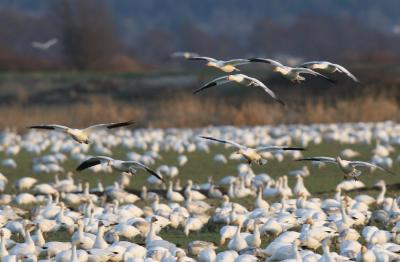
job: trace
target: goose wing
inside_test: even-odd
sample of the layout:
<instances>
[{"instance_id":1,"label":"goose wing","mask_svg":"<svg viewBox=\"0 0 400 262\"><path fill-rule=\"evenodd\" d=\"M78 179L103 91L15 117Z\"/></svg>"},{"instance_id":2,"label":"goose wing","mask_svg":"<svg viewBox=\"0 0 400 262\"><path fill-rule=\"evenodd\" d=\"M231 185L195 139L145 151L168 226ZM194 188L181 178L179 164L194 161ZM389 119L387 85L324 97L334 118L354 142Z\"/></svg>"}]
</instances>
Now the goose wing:
<instances>
[{"instance_id":1,"label":"goose wing","mask_svg":"<svg viewBox=\"0 0 400 262\"><path fill-rule=\"evenodd\" d=\"M163 182L165 182L161 175L147 166L139 162L135 161L124 161L122 164L128 168L131 167L141 168L142 169L149 173L149 174L154 176L156 177Z\"/></svg>"},{"instance_id":2,"label":"goose wing","mask_svg":"<svg viewBox=\"0 0 400 262\"><path fill-rule=\"evenodd\" d=\"M103 130L118 128L132 125L133 123L134 125L134 121L128 121L124 122L112 123L103 124L99 124L93 125L89 127L82 130L84 133L89 134L96 131Z\"/></svg>"},{"instance_id":3,"label":"goose wing","mask_svg":"<svg viewBox=\"0 0 400 262\"><path fill-rule=\"evenodd\" d=\"M256 148L256 151L259 152L267 152L280 151L284 150L283 151L289 150L300 151L302 151L306 149L299 147L294 147L276 146L267 146L263 147L260 147Z\"/></svg>"},{"instance_id":4,"label":"goose wing","mask_svg":"<svg viewBox=\"0 0 400 262\"><path fill-rule=\"evenodd\" d=\"M193 56L195 57L190 57L187 59L192 60L198 60L212 62L218 62L218 60L210 57L200 56Z\"/></svg>"},{"instance_id":5,"label":"goose wing","mask_svg":"<svg viewBox=\"0 0 400 262\"><path fill-rule=\"evenodd\" d=\"M353 80L353 81L358 82L360 81L349 71L344 67L338 64L333 64L338 70L339 71L345 74Z\"/></svg>"},{"instance_id":6,"label":"goose wing","mask_svg":"<svg viewBox=\"0 0 400 262\"><path fill-rule=\"evenodd\" d=\"M249 81L249 85L257 86L260 87L275 100L282 105L285 105L285 103L270 89L263 83L259 80L258 79L246 76L243 76Z\"/></svg>"},{"instance_id":7,"label":"goose wing","mask_svg":"<svg viewBox=\"0 0 400 262\"><path fill-rule=\"evenodd\" d=\"M76 169L76 171L81 171L94 166L104 163L105 162L111 161L115 160L109 157L103 156L94 156L96 157L91 157L80 164Z\"/></svg>"},{"instance_id":8,"label":"goose wing","mask_svg":"<svg viewBox=\"0 0 400 262\"><path fill-rule=\"evenodd\" d=\"M218 142L222 143L229 144L239 149L245 149L246 147L235 142L227 140L222 140L211 137L203 136L199 136L202 138Z\"/></svg>"},{"instance_id":9,"label":"goose wing","mask_svg":"<svg viewBox=\"0 0 400 262\"><path fill-rule=\"evenodd\" d=\"M329 157L305 157L307 158L302 158L295 160L298 161L313 161L329 163L333 163L337 164L337 162L335 158Z\"/></svg>"},{"instance_id":10,"label":"goose wing","mask_svg":"<svg viewBox=\"0 0 400 262\"><path fill-rule=\"evenodd\" d=\"M294 68L292 69L293 71L298 73L299 74L309 74L323 78L328 81L332 83L336 83L336 82L328 77L313 70L312 69L299 67L300 68Z\"/></svg>"},{"instance_id":11,"label":"goose wing","mask_svg":"<svg viewBox=\"0 0 400 262\"><path fill-rule=\"evenodd\" d=\"M51 130L63 132L66 132L69 128L65 126L54 124L47 124L43 125L37 125L29 126L29 128L34 129L40 129Z\"/></svg>"},{"instance_id":12,"label":"goose wing","mask_svg":"<svg viewBox=\"0 0 400 262\"><path fill-rule=\"evenodd\" d=\"M223 62L224 65L231 65L233 66L247 64L251 62L247 59L231 59L233 60L228 60Z\"/></svg>"},{"instance_id":13,"label":"goose wing","mask_svg":"<svg viewBox=\"0 0 400 262\"><path fill-rule=\"evenodd\" d=\"M284 65L277 61L272 59L260 58L252 58L247 60L250 62L256 62L267 63L277 67L284 67Z\"/></svg>"},{"instance_id":14,"label":"goose wing","mask_svg":"<svg viewBox=\"0 0 400 262\"><path fill-rule=\"evenodd\" d=\"M350 165L354 167L365 167L376 168L382 171L392 174L394 174L393 172L382 167L375 164L363 161L349 161Z\"/></svg>"},{"instance_id":15,"label":"goose wing","mask_svg":"<svg viewBox=\"0 0 400 262\"><path fill-rule=\"evenodd\" d=\"M193 93L195 94L211 87L223 84L231 81L228 80L228 76L223 76L218 78L217 78L207 83L200 88L194 91Z\"/></svg>"}]
</instances>

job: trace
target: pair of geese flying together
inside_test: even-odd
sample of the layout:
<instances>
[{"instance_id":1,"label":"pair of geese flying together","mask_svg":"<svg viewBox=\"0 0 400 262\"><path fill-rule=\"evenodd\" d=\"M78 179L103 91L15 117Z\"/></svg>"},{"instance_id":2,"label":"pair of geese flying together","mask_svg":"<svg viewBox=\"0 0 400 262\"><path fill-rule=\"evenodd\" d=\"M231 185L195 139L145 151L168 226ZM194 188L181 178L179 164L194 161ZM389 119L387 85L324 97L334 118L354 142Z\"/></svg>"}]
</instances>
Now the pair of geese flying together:
<instances>
[{"instance_id":1,"label":"pair of geese flying together","mask_svg":"<svg viewBox=\"0 0 400 262\"><path fill-rule=\"evenodd\" d=\"M232 141L226 140L217 139L212 137L204 136L199 137L209 140L227 144L234 146L237 149L236 153L241 155L247 160L248 164L255 163L262 165L267 163L267 160L262 157L262 152L274 152L290 150L305 150L304 148L298 147L273 146L269 146L254 148L250 148ZM355 179L363 173L356 167L367 167L377 169L388 173L393 174L390 170L385 169L377 165L368 162L362 161L350 161L342 159L339 156L335 158L331 157L310 157L297 159L297 161L316 161L321 162L332 163L338 165L345 176L345 178L349 177Z\"/></svg>"},{"instance_id":2,"label":"pair of geese flying together","mask_svg":"<svg viewBox=\"0 0 400 262\"><path fill-rule=\"evenodd\" d=\"M126 121L128 122L123 122L103 124L98 124L82 129L72 128L60 125L51 124L30 126L29 128L38 129L52 130L68 134L72 138L79 143L83 143L88 144L91 142L90 135L95 132L103 130L109 130L117 128L129 126L135 123L132 121ZM132 175L136 173L136 168L142 169L164 182L163 177L147 166L139 162L135 161L128 161L116 160L106 156L96 156L90 158L83 162L77 167L76 171L81 171L94 166L101 164L106 164L111 167L115 170L121 172L125 172Z\"/></svg>"},{"instance_id":3,"label":"pair of geese flying together","mask_svg":"<svg viewBox=\"0 0 400 262\"><path fill-rule=\"evenodd\" d=\"M262 58L242 59L236 59L224 61L215 59L210 57L194 56L190 56L186 59L193 60L198 60L207 61L206 66L217 68L225 72L230 73L236 71L240 71L237 66L255 62L267 63L273 66L273 71L279 73L284 77L295 83L300 83L305 80L304 74L320 77L332 83L336 83L334 81L324 75L313 70L316 69L331 73L336 72L344 73L358 83L358 79L346 69L342 66L325 61L316 61L304 63L299 67L292 67L284 65L275 60ZM209 88L230 82L234 82L249 87L260 87L276 101L283 105L284 103L276 94L258 79L242 74L231 74L217 78L207 83L200 88L194 91L195 94Z\"/></svg>"}]
</instances>

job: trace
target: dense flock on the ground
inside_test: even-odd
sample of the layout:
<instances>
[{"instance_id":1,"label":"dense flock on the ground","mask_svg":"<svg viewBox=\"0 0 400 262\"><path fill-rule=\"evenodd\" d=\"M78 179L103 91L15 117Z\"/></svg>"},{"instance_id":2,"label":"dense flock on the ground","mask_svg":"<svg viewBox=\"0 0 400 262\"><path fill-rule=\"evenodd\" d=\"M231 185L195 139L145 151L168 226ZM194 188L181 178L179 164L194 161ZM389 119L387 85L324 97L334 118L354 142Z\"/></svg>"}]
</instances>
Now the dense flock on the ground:
<instances>
[{"instance_id":1,"label":"dense flock on the ground","mask_svg":"<svg viewBox=\"0 0 400 262\"><path fill-rule=\"evenodd\" d=\"M216 154L212 160L222 165L232 161L237 163L237 175L228 174L220 180L212 179L198 182L198 177L179 183L180 169L190 161L190 152L211 152L215 142L200 138L200 135L234 141L250 147L267 145L312 147L318 144L330 142L354 145L375 146L369 157L370 162L392 171L399 159L393 158L392 152L400 145L400 125L391 122L343 124L262 126L249 128L223 127L210 127L199 129L122 129L112 133L94 133L90 144L79 144L63 133L32 131L22 135L10 131L0 133L0 151L4 157L1 161L0 194L0 261L240 261L400 261L400 212L397 196L388 197L385 180L375 182L380 192L377 197L359 193L351 197L346 193L351 190L364 187L363 178L365 173L378 173L382 171L364 168L357 180L344 180L339 184L330 186L337 193L312 196L303 177L319 176L318 172L310 174L309 166L317 166L321 172L331 163L312 162L305 163L304 167L273 178L266 174L253 172L252 167L242 160L232 147L226 146L231 155ZM140 162L149 166L162 176L165 182L150 175L138 196L127 189L136 177L126 173L121 174L112 185L78 183L72 174L64 171L64 164L72 159L77 166L93 155L112 156L116 147L127 149L126 159ZM177 235L175 228L191 238L207 227L217 228L218 243L192 240L184 247L163 239L159 235L170 231ZM7 175L13 169L18 169L18 156L27 152L31 158L32 171L16 181ZM262 152L262 157L278 166L283 159L295 160L301 158L304 151ZM177 165L154 165L162 153L174 151L178 154ZM112 171L108 165L97 165L86 171L88 176L102 178ZM360 152L344 147L340 154L342 159L356 160ZM40 183L37 178L46 174L57 175L53 183ZM45 238L58 233L62 241L52 241ZM297 181L291 189L288 184L288 175ZM243 198L250 198L252 205L239 204Z\"/></svg>"}]
</instances>

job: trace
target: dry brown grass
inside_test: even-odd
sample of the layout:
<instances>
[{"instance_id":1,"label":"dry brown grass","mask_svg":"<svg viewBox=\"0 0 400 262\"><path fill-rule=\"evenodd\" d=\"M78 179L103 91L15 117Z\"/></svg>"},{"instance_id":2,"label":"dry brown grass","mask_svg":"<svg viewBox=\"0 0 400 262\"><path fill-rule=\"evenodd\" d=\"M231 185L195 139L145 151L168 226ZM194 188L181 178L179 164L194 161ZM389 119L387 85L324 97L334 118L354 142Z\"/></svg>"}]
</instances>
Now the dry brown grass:
<instances>
[{"instance_id":1,"label":"dry brown grass","mask_svg":"<svg viewBox=\"0 0 400 262\"><path fill-rule=\"evenodd\" d=\"M362 97L351 100L340 100L334 103L327 104L321 101L307 101L303 104L288 105L284 107L272 102L267 103L261 100L243 99L239 101L232 101L216 97L199 97L188 94L181 94L175 97L133 104L112 100L108 98L98 98L94 97L85 103L81 102L73 105L49 106L33 106L25 107L18 105L0 107L1 128L12 126L22 130L25 126L42 123L57 123L79 127L94 123L110 121L133 120L137 121L137 126L164 127L194 127L212 125L255 125L293 123L315 123L373 121L391 120L398 121L400 109L399 105L395 100L382 97Z\"/></svg>"}]
</instances>

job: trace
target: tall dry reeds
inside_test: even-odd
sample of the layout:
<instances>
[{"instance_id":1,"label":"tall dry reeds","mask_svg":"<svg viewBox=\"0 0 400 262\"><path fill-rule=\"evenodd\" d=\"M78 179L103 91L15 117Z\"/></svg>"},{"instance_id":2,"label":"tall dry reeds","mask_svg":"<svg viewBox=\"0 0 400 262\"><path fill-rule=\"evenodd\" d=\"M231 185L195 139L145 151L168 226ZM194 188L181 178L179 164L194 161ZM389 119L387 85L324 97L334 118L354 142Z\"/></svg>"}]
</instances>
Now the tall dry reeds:
<instances>
[{"instance_id":1,"label":"tall dry reeds","mask_svg":"<svg viewBox=\"0 0 400 262\"><path fill-rule=\"evenodd\" d=\"M400 108L398 103L393 99L381 96L376 97L364 96L347 100L338 100L332 103L326 103L321 100L308 100L303 104L288 105L284 107L271 101L267 102L260 100L245 99L232 101L218 97L199 98L190 94L181 94L174 97L136 103L130 103L113 100L109 98L93 98L85 102L81 102L71 105L38 105L22 107L18 106L0 106L1 128L12 126L22 130L26 125L44 123L57 123L76 126L83 126L93 123L112 121L131 120L137 121L137 126L164 127L194 127L210 125L258 125L269 124L302 123L352 122L365 121L400 120Z\"/></svg>"}]
</instances>

